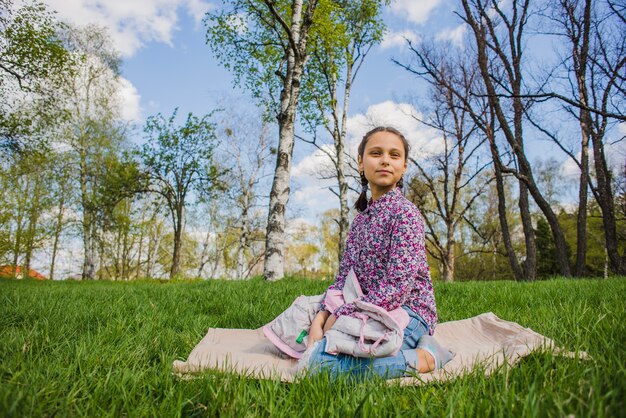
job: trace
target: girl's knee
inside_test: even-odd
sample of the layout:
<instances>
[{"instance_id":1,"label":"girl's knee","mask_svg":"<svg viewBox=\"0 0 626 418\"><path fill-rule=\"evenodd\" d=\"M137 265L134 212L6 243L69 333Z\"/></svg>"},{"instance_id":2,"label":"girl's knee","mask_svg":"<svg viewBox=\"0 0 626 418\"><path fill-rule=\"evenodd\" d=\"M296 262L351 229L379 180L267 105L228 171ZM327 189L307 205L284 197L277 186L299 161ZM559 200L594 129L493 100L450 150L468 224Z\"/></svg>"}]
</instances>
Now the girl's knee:
<instances>
[{"instance_id":1,"label":"girl's knee","mask_svg":"<svg viewBox=\"0 0 626 418\"><path fill-rule=\"evenodd\" d=\"M410 321L408 326L404 329L403 343L401 349L415 349L420 338L424 335L428 334L428 329L422 320L416 317L412 317Z\"/></svg>"},{"instance_id":2,"label":"girl's knee","mask_svg":"<svg viewBox=\"0 0 626 418\"><path fill-rule=\"evenodd\" d=\"M340 373L341 371L340 363L337 356L332 355L325 352L326 338L324 338L319 341L308 359L308 368L310 373L317 374L326 371L332 374Z\"/></svg>"}]
</instances>

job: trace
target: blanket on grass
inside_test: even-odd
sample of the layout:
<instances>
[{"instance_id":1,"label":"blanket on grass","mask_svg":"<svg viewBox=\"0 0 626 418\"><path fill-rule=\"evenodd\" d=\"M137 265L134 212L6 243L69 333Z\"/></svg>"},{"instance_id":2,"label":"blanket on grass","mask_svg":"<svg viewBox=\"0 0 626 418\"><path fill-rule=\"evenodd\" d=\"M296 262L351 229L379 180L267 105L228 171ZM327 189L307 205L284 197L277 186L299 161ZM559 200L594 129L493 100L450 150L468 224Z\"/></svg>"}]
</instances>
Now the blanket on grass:
<instances>
[{"instance_id":1,"label":"blanket on grass","mask_svg":"<svg viewBox=\"0 0 626 418\"><path fill-rule=\"evenodd\" d=\"M546 350L574 357L574 353L563 353L557 348L552 340L530 329L513 322L502 320L490 311L471 318L441 323L437 327L434 337L444 346L455 353L455 357L442 369L435 372L392 380L404 385L413 385L436 381L447 381L480 368L487 376L503 365L513 365L521 358L537 350ZM208 368L237 373L260 379L278 379L291 383L296 377L297 361L290 358L277 349L263 334L262 329L224 329L210 328L205 336L191 352L186 361L174 361L173 366L174 372L181 376L197 373ZM578 353L580 358L586 358L586 353Z\"/></svg>"}]
</instances>

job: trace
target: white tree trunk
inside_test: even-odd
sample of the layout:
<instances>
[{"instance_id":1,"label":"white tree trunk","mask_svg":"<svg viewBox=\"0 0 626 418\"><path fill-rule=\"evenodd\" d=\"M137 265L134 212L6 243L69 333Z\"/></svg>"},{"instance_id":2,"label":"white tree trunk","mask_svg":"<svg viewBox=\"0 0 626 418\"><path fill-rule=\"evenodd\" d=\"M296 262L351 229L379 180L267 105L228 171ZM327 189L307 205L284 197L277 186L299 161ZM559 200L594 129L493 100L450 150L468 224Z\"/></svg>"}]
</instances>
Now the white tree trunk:
<instances>
[{"instance_id":1,"label":"white tree trunk","mask_svg":"<svg viewBox=\"0 0 626 418\"><path fill-rule=\"evenodd\" d=\"M291 37L294 42L289 49L287 55L287 68L280 100L280 112L278 116L279 130L279 141L275 172L271 189L267 227L264 272L265 279L271 281L283 279L284 269L285 212L289 197L290 190L289 186L294 140L294 127L297 105L299 97L301 76L308 57L306 53L308 33L308 29L301 33L302 17L303 17L302 0L294 0L292 10Z\"/></svg>"},{"instance_id":2,"label":"white tree trunk","mask_svg":"<svg viewBox=\"0 0 626 418\"><path fill-rule=\"evenodd\" d=\"M345 176L344 159L344 154L347 130L347 119L353 74L353 65L351 61L348 61L344 91L344 100L341 118L341 126L335 130L339 132L339 136L335 139L336 161L337 178L339 189L340 210L339 231L339 242L338 261L340 263L345 251L349 230L349 220L348 193L349 189L347 180ZM340 120L337 116L334 120Z\"/></svg>"},{"instance_id":3,"label":"white tree trunk","mask_svg":"<svg viewBox=\"0 0 626 418\"><path fill-rule=\"evenodd\" d=\"M82 277L83 280L95 280L95 254L93 230L93 211L90 206L88 192L87 177L86 158L83 146L81 147L80 164L80 177L81 199L82 213L83 211L82 227L84 258Z\"/></svg>"},{"instance_id":4,"label":"white tree trunk","mask_svg":"<svg viewBox=\"0 0 626 418\"><path fill-rule=\"evenodd\" d=\"M246 195L244 198L242 216L241 223L242 221L242 229L241 234L239 238L239 245L237 253L237 269L236 273L237 279L242 280L246 279L246 274L245 249L248 245L249 226L248 213L249 202L250 198Z\"/></svg>"},{"instance_id":5,"label":"white tree trunk","mask_svg":"<svg viewBox=\"0 0 626 418\"><path fill-rule=\"evenodd\" d=\"M270 281L282 279L284 275L284 244L285 236L284 232L285 226L285 210L288 202L290 190L289 185L291 164L294 141L294 129L295 109L289 109L292 115L286 123L281 124L280 131L278 153L274 178L270 195L270 203L267 226L266 245L264 272L265 279Z\"/></svg>"}]
</instances>

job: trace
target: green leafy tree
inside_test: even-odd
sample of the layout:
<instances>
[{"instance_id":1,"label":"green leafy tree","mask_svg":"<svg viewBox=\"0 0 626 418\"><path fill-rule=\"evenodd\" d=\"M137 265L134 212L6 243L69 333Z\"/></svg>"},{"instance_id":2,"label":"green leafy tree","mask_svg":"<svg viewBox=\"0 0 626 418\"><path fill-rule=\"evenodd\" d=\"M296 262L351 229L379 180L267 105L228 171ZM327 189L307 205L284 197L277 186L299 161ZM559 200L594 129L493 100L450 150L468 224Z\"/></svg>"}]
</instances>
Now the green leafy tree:
<instances>
[{"instance_id":1,"label":"green leafy tree","mask_svg":"<svg viewBox=\"0 0 626 418\"><path fill-rule=\"evenodd\" d=\"M50 261L49 277L52 281L55 277L56 267L56 262L61 242L61 235L67 223L67 213L69 209L75 205L76 196L73 192L75 184L72 179L72 169L71 164L68 160L68 154L63 152L51 154L52 162L52 170L54 181L51 190L55 213L53 214L54 218L51 228L52 247Z\"/></svg>"},{"instance_id":2,"label":"green leafy tree","mask_svg":"<svg viewBox=\"0 0 626 418\"><path fill-rule=\"evenodd\" d=\"M7 262L10 251L10 232L8 227L10 219L10 213L7 209L7 205L3 202L0 206L0 261L4 264Z\"/></svg>"},{"instance_id":3,"label":"green leafy tree","mask_svg":"<svg viewBox=\"0 0 626 418\"><path fill-rule=\"evenodd\" d=\"M6 237L11 256L9 260L12 266L22 266L26 269L30 268L35 251L45 245L49 230L49 224L45 216L51 208L53 203L51 188L53 181L51 169L51 160L43 153L32 150L31 151L17 154L10 164L7 164L1 176L0 185L4 191L3 200L6 204L3 229L9 233L2 234Z\"/></svg>"},{"instance_id":4,"label":"green leafy tree","mask_svg":"<svg viewBox=\"0 0 626 418\"><path fill-rule=\"evenodd\" d=\"M200 245L195 238L186 232L183 232L180 238L181 242L179 258L179 272L175 278L180 278L188 275L195 270L198 262L198 249ZM175 236L170 228L169 232L163 234L158 243L158 247L155 252L156 257L154 261L154 277L168 277L172 269L173 260L171 256L171 249L174 244Z\"/></svg>"},{"instance_id":5,"label":"green leafy tree","mask_svg":"<svg viewBox=\"0 0 626 418\"><path fill-rule=\"evenodd\" d=\"M315 269L315 257L321 251L315 239L318 234L318 229L316 226L305 224L295 226L289 235L289 241L286 247L286 256L288 272L299 274L305 277L309 277L311 272Z\"/></svg>"},{"instance_id":6,"label":"green leafy tree","mask_svg":"<svg viewBox=\"0 0 626 418\"><path fill-rule=\"evenodd\" d=\"M320 250L319 255L320 268L324 275L329 279L333 279L338 270L339 262L336 256L339 250L340 240L339 241L340 234L339 230L340 224L338 220L341 212L337 209L331 209L324 212L320 217L319 240L319 246Z\"/></svg>"},{"instance_id":7,"label":"green leafy tree","mask_svg":"<svg viewBox=\"0 0 626 418\"><path fill-rule=\"evenodd\" d=\"M607 277L611 273L610 260L605 243L605 232L601 209L597 203L592 201L588 206L588 210L586 227L587 245L587 255L584 269L586 277ZM578 225L577 223L578 217L576 212L570 213L563 211L560 215L560 221L563 226L569 247L575 249L578 242ZM619 239L618 244L618 250L623 251L626 249L626 231L626 218L624 208L617 205L615 209L616 214L618 235ZM620 198L620 190L618 184L617 189L616 198ZM577 260L571 259L572 265Z\"/></svg>"},{"instance_id":8,"label":"green leafy tree","mask_svg":"<svg viewBox=\"0 0 626 418\"><path fill-rule=\"evenodd\" d=\"M161 196L157 194L151 194L146 196L141 202L142 206L139 222L141 228L138 253L138 277L154 278L160 275L157 269L160 257L161 243L168 231L167 222L167 208ZM166 252L169 257L171 246L167 248ZM170 265L167 271L171 269Z\"/></svg>"},{"instance_id":9,"label":"green leafy tree","mask_svg":"<svg viewBox=\"0 0 626 418\"><path fill-rule=\"evenodd\" d=\"M136 202L142 197L138 194L147 188L147 177L140 171L138 161L133 160L129 153L119 156L111 153L104 163L106 170L98 187L96 199L98 203L97 220L99 232L97 236L100 260L100 272L106 271L108 277L128 279L136 269L133 265L135 245L140 238L141 223L137 221Z\"/></svg>"},{"instance_id":10,"label":"green leafy tree","mask_svg":"<svg viewBox=\"0 0 626 418\"><path fill-rule=\"evenodd\" d=\"M4 150L21 148L25 139L29 138L33 131L33 115L19 111L27 94L29 106L37 108L37 116L44 119L51 119L56 109L50 104L55 101L58 75L71 70L70 57L59 36L62 26L41 1L31 1L23 3L18 7L12 0L0 0L0 145Z\"/></svg>"},{"instance_id":11,"label":"green leafy tree","mask_svg":"<svg viewBox=\"0 0 626 418\"><path fill-rule=\"evenodd\" d=\"M101 184L108 169L107 165L116 158L125 141L127 132L126 125L121 122L121 106L119 70L120 58L106 30L95 25L89 25L80 28L67 26L61 34L63 44L70 54L73 64L73 71L61 74L57 96L57 105L66 116L51 134L52 140L68 148L68 157L72 165L72 177L78 185L78 205L77 212L81 214L80 231L82 236L84 257L82 275L83 279L95 279L96 266L98 257L98 245L97 234L101 225L98 220L102 215L98 213L101 208L100 195Z\"/></svg>"},{"instance_id":12,"label":"green leafy tree","mask_svg":"<svg viewBox=\"0 0 626 418\"><path fill-rule=\"evenodd\" d=\"M222 189L221 177L224 172L214 160L214 151L218 141L215 132L215 124L211 121L212 113L200 118L189 113L183 125L177 127L176 122L177 108L168 119L160 114L149 117L144 128L147 140L141 152L141 158L149 176L151 184L147 190L160 194L165 201L174 228L172 261L170 272L170 279L180 275L181 246L184 226L185 208L188 204L193 191L200 195L209 196L214 192Z\"/></svg>"},{"instance_id":13,"label":"green leafy tree","mask_svg":"<svg viewBox=\"0 0 626 418\"><path fill-rule=\"evenodd\" d=\"M381 17L382 7L387 1L373 0L343 1L345 0L331 2L327 20L322 24L312 39L312 49L310 62L305 70L304 87L300 103L305 127L313 137L305 141L313 144L331 160L332 166L330 173L317 173L324 178L333 178L337 180L337 189L330 189L339 199L340 207L338 261L344 253L349 229L349 210L348 201L349 183L347 157L345 150L346 144L347 122L351 90L359 71L372 47L379 43L384 35L385 27ZM327 142L318 138L318 129L319 125L332 140L332 147L328 147Z\"/></svg>"},{"instance_id":14,"label":"green leafy tree","mask_svg":"<svg viewBox=\"0 0 626 418\"><path fill-rule=\"evenodd\" d=\"M538 262L537 265L537 272L539 277L544 278L556 275L560 272L556 260L556 250L553 239L550 233L550 229L548 224L543 217L540 217L537 222L536 231L535 230L536 237Z\"/></svg>"},{"instance_id":15,"label":"green leafy tree","mask_svg":"<svg viewBox=\"0 0 626 418\"><path fill-rule=\"evenodd\" d=\"M257 0L229 0L223 2L224 7L207 14L205 21L207 28L207 42L223 66L232 72L238 85L242 85L265 104L276 116L279 129L279 138L276 163L270 196L267 227L264 275L267 280L278 280L284 276L285 212L289 196L289 183L294 141L296 110L300 99L302 77L311 52L310 40L319 24L327 20L329 0L295 0L291 1Z\"/></svg>"}]
</instances>

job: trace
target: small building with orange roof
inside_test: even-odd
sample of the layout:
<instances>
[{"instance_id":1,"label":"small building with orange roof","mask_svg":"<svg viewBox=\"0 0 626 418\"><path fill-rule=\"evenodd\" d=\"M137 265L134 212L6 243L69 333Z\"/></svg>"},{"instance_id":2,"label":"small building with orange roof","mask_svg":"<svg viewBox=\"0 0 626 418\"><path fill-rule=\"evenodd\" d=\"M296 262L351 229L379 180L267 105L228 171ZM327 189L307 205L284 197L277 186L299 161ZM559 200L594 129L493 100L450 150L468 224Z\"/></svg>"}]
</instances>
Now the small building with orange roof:
<instances>
[{"instance_id":1,"label":"small building with orange roof","mask_svg":"<svg viewBox=\"0 0 626 418\"><path fill-rule=\"evenodd\" d=\"M13 271L14 267L13 265L4 265L0 267L0 278L13 278L14 276L16 279L31 278L38 280L48 280L45 276L38 272L32 269L28 269L27 275L24 268L20 266L15 266L15 277Z\"/></svg>"}]
</instances>

